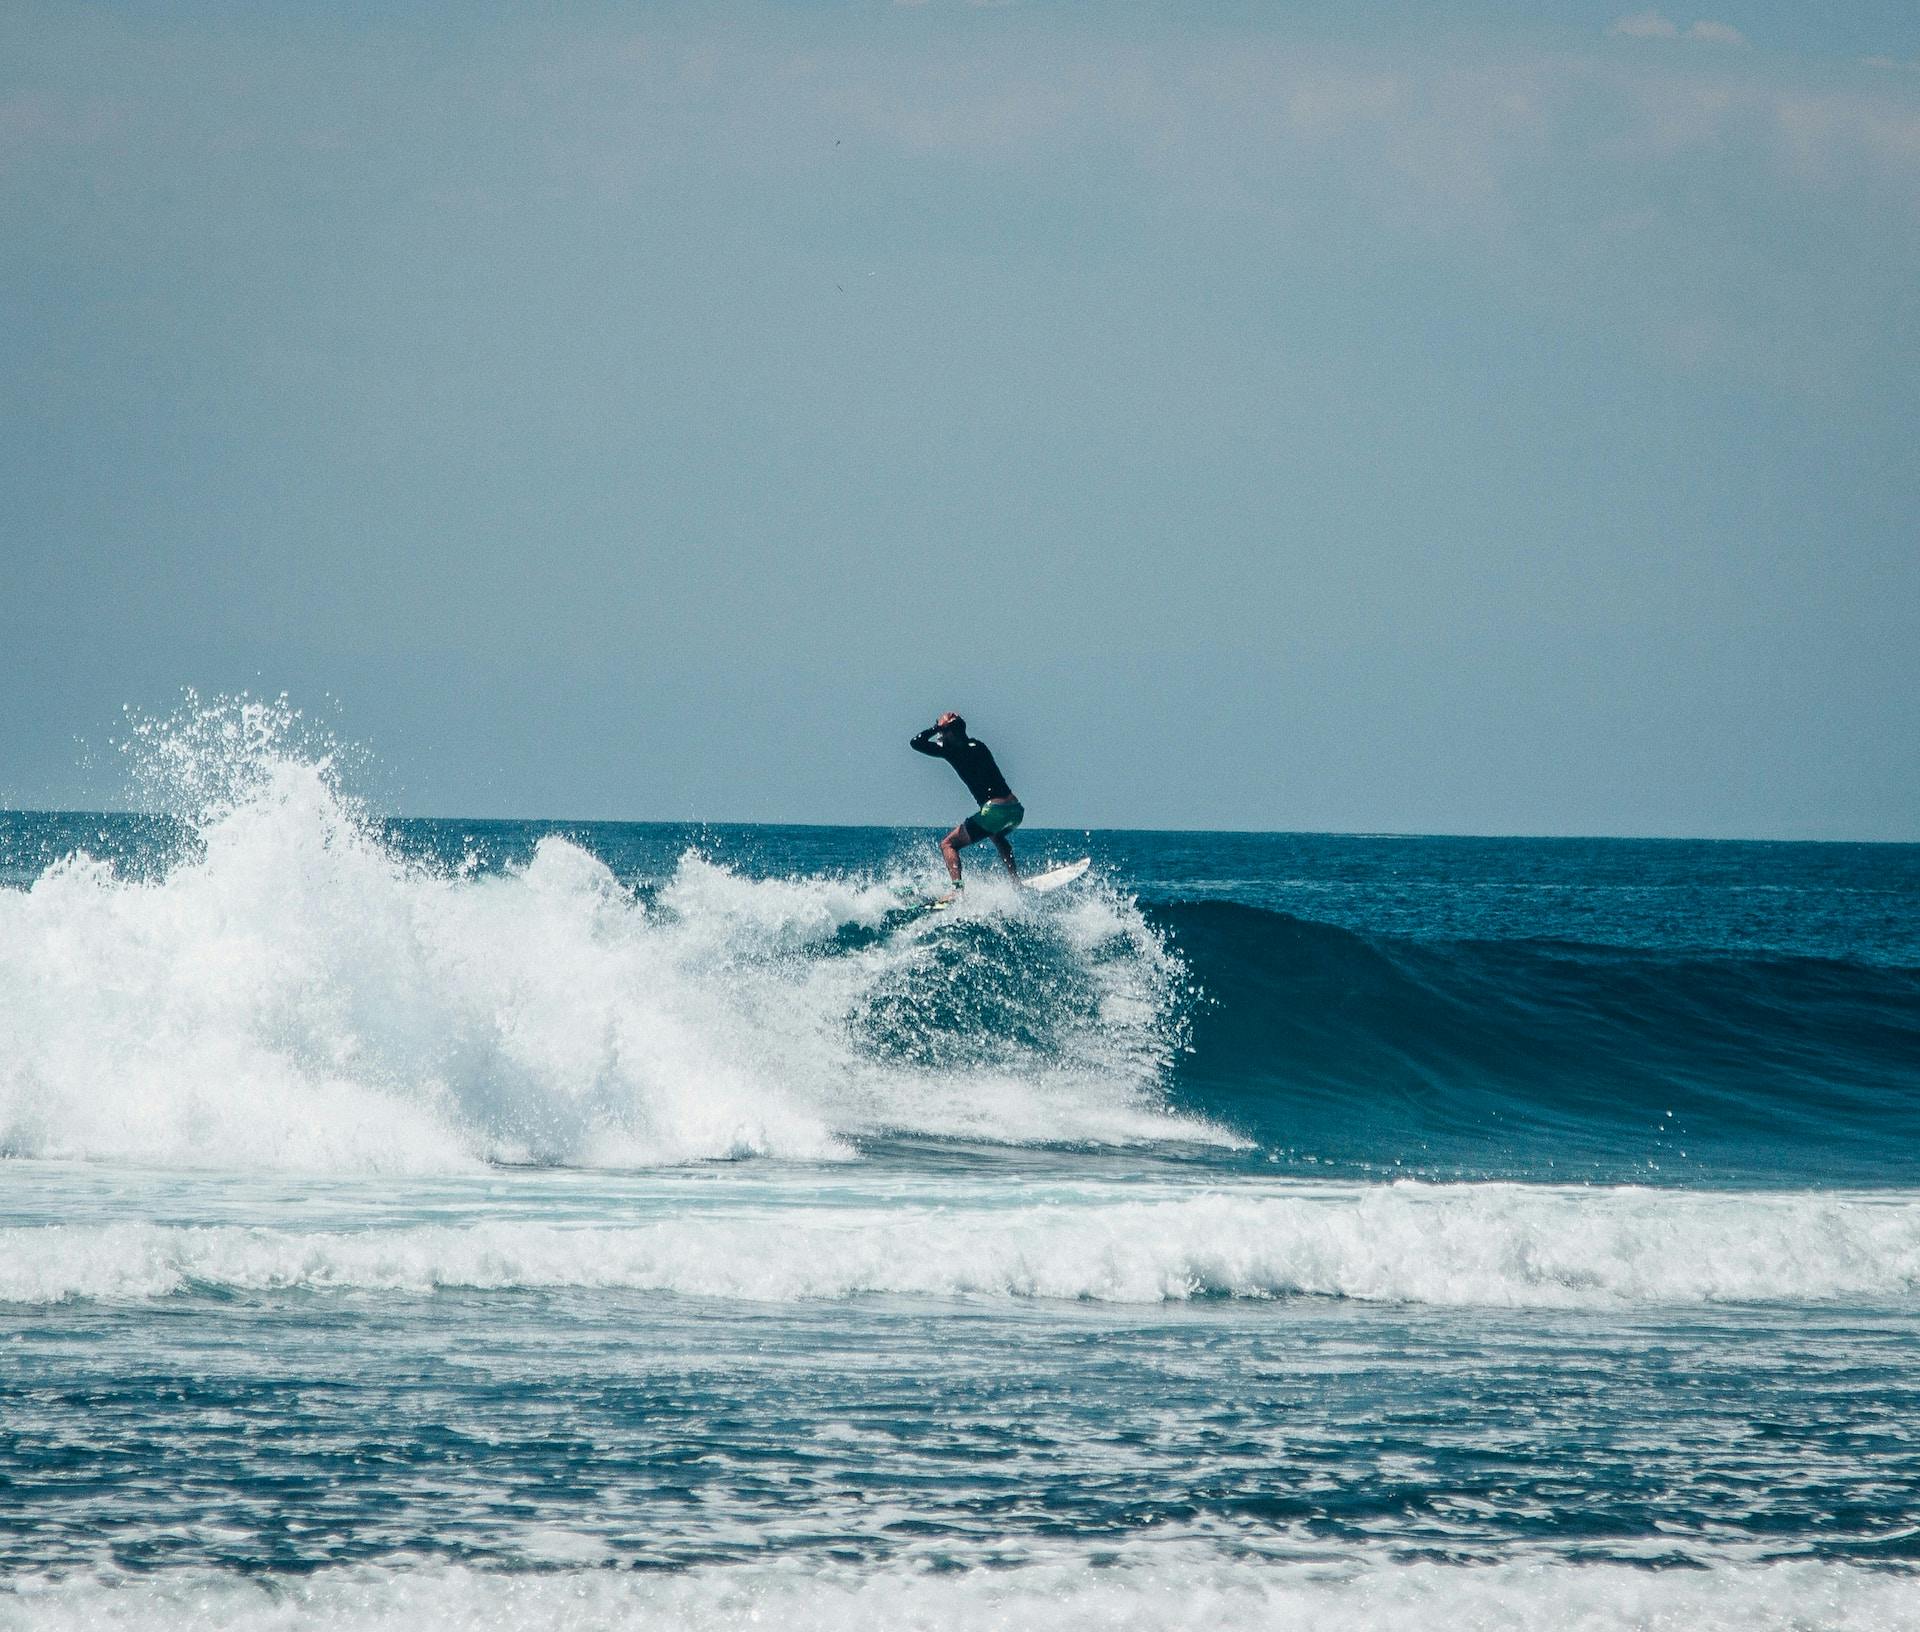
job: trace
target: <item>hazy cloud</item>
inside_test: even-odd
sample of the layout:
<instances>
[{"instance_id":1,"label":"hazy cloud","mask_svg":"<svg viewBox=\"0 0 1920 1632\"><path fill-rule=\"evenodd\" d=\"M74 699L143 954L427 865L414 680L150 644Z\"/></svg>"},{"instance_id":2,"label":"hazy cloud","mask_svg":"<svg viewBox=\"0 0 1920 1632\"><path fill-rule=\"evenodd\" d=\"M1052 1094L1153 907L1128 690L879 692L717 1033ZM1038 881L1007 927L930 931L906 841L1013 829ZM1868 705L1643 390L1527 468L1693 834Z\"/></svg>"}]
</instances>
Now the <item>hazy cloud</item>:
<instances>
[{"instance_id":1,"label":"hazy cloud","mask_svg":"<svg viewBox=\"0 0 1920 1632\"><path fill-rule=\"evenodd\" d=\"M1727 23L1709 20L1698 20L1683 31L1678 24L1656 10L1652 9L1620 17L1609 28L1611 34L1628 38L1673 40L1682 38L1701 43L1735 46L1743 46L1748 42L1740 30Z\"/></svg>"},{"instance_id":2,"label":"hazy cloud","mask_svg":"<svg viewBox=\"0 0 1920 1632\"><path fill-rule=\"evenodd\" d=\"M1650 10L1620 17L1611 26L1609 33L1630 38L1677 38L1680 32L1676 24L1657 11Z\"/></svg>"}]
</instances>

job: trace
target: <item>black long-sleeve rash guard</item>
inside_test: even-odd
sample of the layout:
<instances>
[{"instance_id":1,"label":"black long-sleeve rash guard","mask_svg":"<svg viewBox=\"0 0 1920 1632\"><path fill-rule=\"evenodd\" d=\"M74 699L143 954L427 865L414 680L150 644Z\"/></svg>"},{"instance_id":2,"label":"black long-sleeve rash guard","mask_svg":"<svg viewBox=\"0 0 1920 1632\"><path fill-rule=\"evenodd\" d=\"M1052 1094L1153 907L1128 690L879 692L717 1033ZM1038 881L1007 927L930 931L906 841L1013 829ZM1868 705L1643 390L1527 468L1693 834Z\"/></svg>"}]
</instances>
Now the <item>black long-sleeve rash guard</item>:
<instances>
[{"instance_id":1,"label":"black long-sleeve rash guard","mask_svg":"<svg viewBox=\"0 0 1920 1632\"><path fill-rule=\"evenodd\" d=\"M936 726L927 728L910 740L910 747L918 752L947 760L960 776L976 803L983 806L992 800L1011 798L1013 793L986 744L961 733Z\"/></svg>"}]
</instances>

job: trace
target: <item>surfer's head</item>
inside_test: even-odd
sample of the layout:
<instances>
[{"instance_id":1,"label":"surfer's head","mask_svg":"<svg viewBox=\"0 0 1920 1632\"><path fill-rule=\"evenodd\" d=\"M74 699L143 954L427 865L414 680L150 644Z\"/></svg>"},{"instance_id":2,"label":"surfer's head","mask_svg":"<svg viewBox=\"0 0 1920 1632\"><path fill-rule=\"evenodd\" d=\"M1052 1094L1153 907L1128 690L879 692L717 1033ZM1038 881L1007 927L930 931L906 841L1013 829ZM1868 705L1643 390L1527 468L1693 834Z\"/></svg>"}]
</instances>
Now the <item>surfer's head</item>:
<instances>
[{"instance_id":1,"label":"surfer's head","mask_svg":"<svg viewBox=\"0 0 1920 1632\"><path fill-rule=\"evenodd\" d=\"M967 735L966 721L956 713L949 711L940 716L936 723L937 727L944 731L950 730L963 737Z\"/></svg>"}]
</instances>

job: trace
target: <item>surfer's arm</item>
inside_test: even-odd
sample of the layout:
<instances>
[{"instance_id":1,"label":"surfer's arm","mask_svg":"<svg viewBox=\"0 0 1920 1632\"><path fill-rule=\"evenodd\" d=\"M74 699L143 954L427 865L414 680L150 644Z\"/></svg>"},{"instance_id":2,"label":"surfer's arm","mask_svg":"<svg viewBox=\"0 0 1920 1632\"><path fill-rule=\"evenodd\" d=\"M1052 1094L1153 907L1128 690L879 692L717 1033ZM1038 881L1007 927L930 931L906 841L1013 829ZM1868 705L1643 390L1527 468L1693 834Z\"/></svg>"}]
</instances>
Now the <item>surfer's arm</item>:
<instances>
[{"instance_id":1,"label":"surfer's arm","mask_svg":"<svg viewBox=\"0 0 1920 1632\"><path fill-rule=\"evenodd\" d=\"M916 751L934 757L945 757L945 745L943 741L935 741L939 736L940 727L934 726L925 729L910 740L909 746Z\"/></svg>"}]
</instances>

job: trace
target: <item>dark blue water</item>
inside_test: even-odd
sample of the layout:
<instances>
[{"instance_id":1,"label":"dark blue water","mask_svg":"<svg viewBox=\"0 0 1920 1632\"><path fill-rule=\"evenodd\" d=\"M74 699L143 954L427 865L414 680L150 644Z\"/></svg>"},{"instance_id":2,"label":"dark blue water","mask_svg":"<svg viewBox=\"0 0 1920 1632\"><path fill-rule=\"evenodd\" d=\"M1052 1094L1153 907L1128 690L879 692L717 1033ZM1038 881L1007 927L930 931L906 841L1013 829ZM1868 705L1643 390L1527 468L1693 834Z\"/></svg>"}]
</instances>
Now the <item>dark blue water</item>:
<instances>
[{"instance_id":1,"label":"dark blue water","mask_svg":"<svg viewBox=\"0 0 1920 1632\"><path fill-rule=\"evenodd\" d=\"M1255 1159L1353 1172L1703 1183L1914 1184L1920 1165L1920 847L1651 841L1424 839L1252 834L1039 833L1025 842L1042 855L1094 854L1100 878L1139 900L1145 920L1184 964L1191 995L1166 1020L1179 1049L1163 1084L1170 1102L1246 1136ZM436 869L524 869L542 837L567 837L597 857L645 902L693 851L751 880L875 876L910 862L925 836L892 830L386 821L380 831L395 853ZM152 877L194 841L178 824L123 817L0 815L0 874L22 884L77 847L111 858L123 877ZM978 1012L998 973L1044 957L1001 924L963 926L954 939L964 962L982 964L952 1029L1034 1025L1018 1001L995 1016ZM885 932L880 925L840 925L841 951Z\"/></svg>"},{"instance_id":2,"label":"dark blue water","mask_svg":"<svg viewBox=\"0 0 1920 1632\"><path fill-rule=\"evenodd\" d=\"M1186 1048L1168 1080L1173 1101L1243 1132L1267 1159L1345 1169L1469 1177L1633 1178L1653 1182L1913 1184L1920 1176L1920 846L1593 840L1514 840L1242 834L1040 832L1025 841L1048 856L1092 853L1104 877L1124 882L1189 967L1197 990ZM879 868L925 838L891 830L529 824L392 824L396 846L446 863L472 852L494 867L524 862L543 833L572 833L643 894L690 846L757 877Z\"/></svg>"},{"instance_id":3,"label":"dark blue water","mask_svg":"<svg viewBox=\"0 0 1920 1632\"><path fill-rule=\"evenodd\" d=\"M1088 884L1039 901L981 874L956 916L913 910L938 877L926 834L882 830L368 821L294 758L192 819L0 814L0 1626L227 1622L282 1625L1920 1625L1920 1347L1920 847L1024 832L1028 861L1093 855Z\"/></svg>"}]
</instances>

